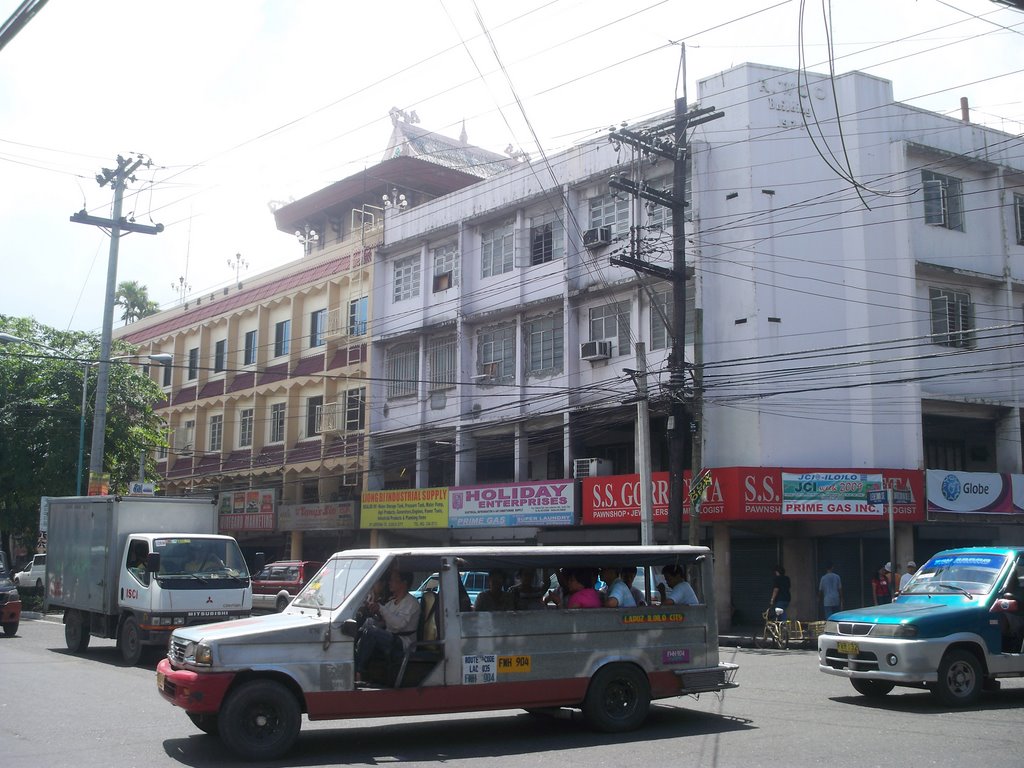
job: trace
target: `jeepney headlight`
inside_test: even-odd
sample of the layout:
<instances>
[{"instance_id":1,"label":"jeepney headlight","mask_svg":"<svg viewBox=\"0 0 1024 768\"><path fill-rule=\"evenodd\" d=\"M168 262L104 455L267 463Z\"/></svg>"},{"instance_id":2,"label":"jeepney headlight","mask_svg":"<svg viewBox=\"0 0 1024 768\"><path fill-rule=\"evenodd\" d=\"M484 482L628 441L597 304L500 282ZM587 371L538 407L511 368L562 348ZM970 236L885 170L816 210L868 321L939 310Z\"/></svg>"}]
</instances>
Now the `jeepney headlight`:
<instances>
[{"instance_id":1,"label":"jeepney headlight","mask_svg":"<svg viewBox=\"0 0 1024 768\"><path fill-rule=\"evenodd\" d=\"M918 633L916 625L905 624L895 624L875 625L871 632L871 636L876 637L909 638L917 637Z\"/></svg>"},{"instance_id":2,"label":"jeepney headlight","mask_svg":"<svg viewBox=\"0 0 1024 768\"><path fill-rule=\"evenodd\" d=\"M200 642L201 643L190 642L186 647L184 657L186 663L198 665L212 665L212 654L211 649L207 644Z\"/></svg>"},{"instance_id":3,"label":"jeepney headlight","mask_svg":"<svg viewBox=\"0 0 1024 768\"><path fill-rule=\"evenodd\" d=\"M838 622L826 620L824 627L824 634L838 634Z\"/></svg>"}]
</instances>

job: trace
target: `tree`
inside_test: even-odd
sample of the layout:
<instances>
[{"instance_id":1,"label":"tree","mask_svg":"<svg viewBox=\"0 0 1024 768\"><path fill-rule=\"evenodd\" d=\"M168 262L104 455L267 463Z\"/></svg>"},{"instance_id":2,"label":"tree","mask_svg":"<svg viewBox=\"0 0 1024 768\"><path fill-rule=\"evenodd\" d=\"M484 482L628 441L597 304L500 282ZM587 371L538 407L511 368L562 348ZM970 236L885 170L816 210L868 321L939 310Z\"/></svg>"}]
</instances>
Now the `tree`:
<instances>
[{"instance_id":1,"label":"tree","mask_svg":"<svg viewBox=\"0 0 1024 768\"><path fill-rule=\"evenodd\" d=\"M76 487L83 372L87 379L86 448L88 452L100 340L97 334L52 329L29 319L0 315L0 331L47 347L18 343L0 344L0 535L2 547L8 551L12 533L31 543L36 541L40 497L74 495ZM166 426L152 406L163 398L162 390L130 362L112 362L110 368L104 461L112 493L126 493L129 482L137 476L140 454L147 456L147 477L155 476L154 447L166 444ZM129 347L117 344L111 356L132 353ZM89 457L83 456L83 476L87 475Z\"/></svg>"},{"instance_id":2,"label":"tree","mask_svg":"<svg viewBox=\"0 0 1024 768\"><path fill-rule=\"evenodd\" d=\"M136 281L122 281L118 286L115 295L115 305L124 308L121 318L126 325L140 319L154 314L159 311L159 304L148 297L148 289Z\"/></svg>"}]
</instances>

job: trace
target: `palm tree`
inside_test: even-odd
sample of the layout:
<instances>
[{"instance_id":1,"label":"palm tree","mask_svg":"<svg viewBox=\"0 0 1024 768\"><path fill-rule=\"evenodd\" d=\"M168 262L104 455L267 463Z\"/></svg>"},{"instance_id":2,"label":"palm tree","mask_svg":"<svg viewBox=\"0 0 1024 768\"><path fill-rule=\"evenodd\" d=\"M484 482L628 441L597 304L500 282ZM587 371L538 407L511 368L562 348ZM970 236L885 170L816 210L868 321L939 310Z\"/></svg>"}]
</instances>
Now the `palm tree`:
<instances>
[{"instance_id":1,"label":"palm tree","mask_svg":"<svg viewBox=\"0 0 1024 768\"><path fill-rule=\"evenodd\" d=\"M149 316L159 311L159 304L148 297L148 289L136 281L122 281L118 286L115 296L115 304L123 308L122 319L126 325L141 318Z\"/></svg>"}]
</instances>

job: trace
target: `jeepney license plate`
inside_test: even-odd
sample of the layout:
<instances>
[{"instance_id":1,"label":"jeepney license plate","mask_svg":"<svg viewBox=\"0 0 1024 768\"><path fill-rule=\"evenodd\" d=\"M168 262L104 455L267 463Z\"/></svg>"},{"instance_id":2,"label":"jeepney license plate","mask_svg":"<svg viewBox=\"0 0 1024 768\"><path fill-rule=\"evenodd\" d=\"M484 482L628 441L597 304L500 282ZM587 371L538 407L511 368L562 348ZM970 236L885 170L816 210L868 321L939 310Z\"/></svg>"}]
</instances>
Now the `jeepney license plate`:
<instances>
[{"instance_id":1,"label":"jeepney license plate","mask_svg":"<svg viewBox=\"0 0 1024 768\"><path fill-rule=\"evenodd\" d=\"M157 672L157 686L159 691L163 691L164 688L165 674Z\"/></svg>"},{"instance_id":2,"label":"jeepney license plate","mask_svg":"<svg viewBox=\"0 0 1024 768\"><path fill-rule=\"evenodd\" d=\"M859 654L859 647L857 643L846 641L839 641L837 644L837 649L839 653L850 655L855 655Z\"/></svg>"}]
</instances>

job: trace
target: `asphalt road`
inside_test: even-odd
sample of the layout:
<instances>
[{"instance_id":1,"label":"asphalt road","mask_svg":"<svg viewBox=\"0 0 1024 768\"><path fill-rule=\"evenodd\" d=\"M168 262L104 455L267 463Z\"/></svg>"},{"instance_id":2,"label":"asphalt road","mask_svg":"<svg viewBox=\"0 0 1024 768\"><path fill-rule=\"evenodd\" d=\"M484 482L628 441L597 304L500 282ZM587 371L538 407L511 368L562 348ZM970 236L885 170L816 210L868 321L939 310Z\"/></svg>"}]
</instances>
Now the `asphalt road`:
<instances>
[{"instance_id":1,"label":"asphalt road","mask_svg":"<svg viewBox=\"0 0 1024 768\"><path fill-rule=\"evenodd\" d=\"M863 768L870 766L975 766L1019 768L1024 764L1024 680L1005 681L1003 691L986 696L979 706L963 711L945 709L923 691L897 691L878 702L859 697L845 680L818 673L815 652L722 648L722 659L740 664L739 685L721 700L713 696L656 703L644 729L616 737L589 731L579 717L537 718L521 711L349 722L305 723L294 753L274 765L295 766L400 764L416 768L478 768L482 765L506 768L601 768L681 766L817 766ZM165 703L155 691L155 655L143 667L122 667L113 642L94 639L86 654L77 658L65 651L62 625L47 621L24 621L17 637L0 639L0 764L22 768L33 766L84 768L190 766L204 767L236 763L219 741L196 730L182 712Z\"/></svg>"}]
</instances>

